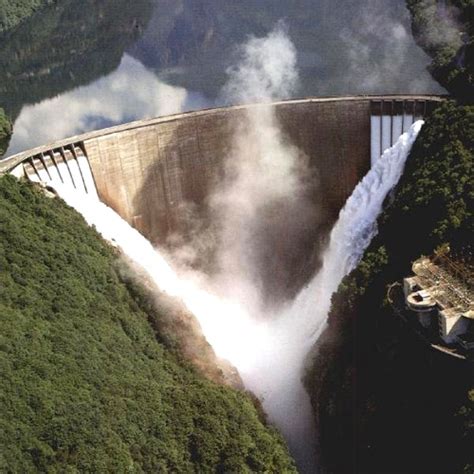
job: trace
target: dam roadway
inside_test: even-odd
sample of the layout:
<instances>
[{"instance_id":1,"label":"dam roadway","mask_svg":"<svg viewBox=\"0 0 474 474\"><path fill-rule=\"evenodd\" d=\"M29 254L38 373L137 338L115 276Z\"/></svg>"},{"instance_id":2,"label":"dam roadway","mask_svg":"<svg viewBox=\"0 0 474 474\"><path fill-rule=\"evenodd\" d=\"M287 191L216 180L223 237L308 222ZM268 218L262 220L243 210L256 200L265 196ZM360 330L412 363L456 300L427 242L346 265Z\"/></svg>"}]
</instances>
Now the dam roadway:
<instances>
[{"instance_id":1,"label":"dam roadway","mask_svg":"<svg viewBox=\"0 0 474 474\"><path fill-rule=\"evenodd\" d=\"M298 255L291 257L293 266L301 267L296 273L309 274L314 270L315 262L321 246L343 205L356 185L369 169L372 162L418 119L430 112L444 97L417 95L392 95L387 96L368 96L311 98L211 109L134 122L69 138L17 154L0 161L0 173L11 172L17 176L26 175L36 181L41 181L52 173L66 174L74 187L85 186L84 159L88 160L100 200L112 208L153 243L163 243L172 232L186 232L186 222L189 216L189 203L204 216L208 197L214 186L221 178L225 159L230 156L237 127L258 107L273 107L285 137L306 156L316 181L312 197L318 217L311 229L306 229L307 238ZM308 264L308 256L312 254L312 262Z\"/></svg>"}]
</instances>

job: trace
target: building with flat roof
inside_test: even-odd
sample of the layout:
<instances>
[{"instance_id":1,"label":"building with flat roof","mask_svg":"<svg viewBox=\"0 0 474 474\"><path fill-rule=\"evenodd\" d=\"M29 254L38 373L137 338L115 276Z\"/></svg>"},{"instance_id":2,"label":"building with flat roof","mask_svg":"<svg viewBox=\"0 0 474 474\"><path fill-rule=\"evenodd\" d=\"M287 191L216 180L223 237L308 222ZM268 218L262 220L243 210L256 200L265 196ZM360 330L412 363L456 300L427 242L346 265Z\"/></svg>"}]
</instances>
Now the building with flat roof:
<instances>
[{"instance_id":1,"label":"building with flat roof","mask_svg":"<svg viewBox=\"0 0 474 474\"><path fill-rule=\"evenodd\" d=\"M466 350L474 349L474 311L472 281L472 275L465 276L467 270L462 269L446 256L439 255L433 258L423 257L415 261L412 266L414 275L404 279L403 286L406 304L409 309L417 314L420 324L425 328L431 327L437 323L440 338L448 345L457 345Z\"/></svg>"}]
</instances>

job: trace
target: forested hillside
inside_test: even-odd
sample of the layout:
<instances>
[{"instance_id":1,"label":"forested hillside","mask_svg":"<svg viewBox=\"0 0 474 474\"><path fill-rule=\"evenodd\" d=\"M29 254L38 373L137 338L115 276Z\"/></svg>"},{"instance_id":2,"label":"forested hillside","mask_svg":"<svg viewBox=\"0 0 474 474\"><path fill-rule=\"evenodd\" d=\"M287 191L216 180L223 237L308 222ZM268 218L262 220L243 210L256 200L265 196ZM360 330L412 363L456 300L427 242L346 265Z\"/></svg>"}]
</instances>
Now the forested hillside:
<instances>
[{"instance_id":1,"label":"forested hillside","mask_svg":"<svg viewBox=\"0 0 474 474\"><path fill-rule=\"evenodd\" d=\"M0 108L0 157L3 155L8 147L12 131L12 125L10 120L7 116L2 108Z\"/></svg>"},{"instance_id":2,"label":"forested hillside","mask_svg":"<svg viewBox=\"0 0 474 474\"><path fill-rule=\"evenodd\" d=\"M387 287L411 274L411 263L421 255L431 255L440 244L449 243L453 251L462 252L474 234L474 106L457 106L453 102L443 104L428 118L409 156L403 176L378 221L379 233L370 245L358 267L342 282L332 301L328 328L321 338L315 364L307 377L319 427L322 465L331 473L361 472L368 473L448 473L473 472L474 460L472 445L474 441L474 366L433 350L404 325L387 300Z\"/></svg>"},{"instance_id":3,"label":"forested hillside","mask_svg":"<svg viewBox=\"0 0 474 474\"><path fill-rule=\"evenodd\" d=\"M24 105L38 102L79 86L84 85L112 71L119 66L124 51L145 28L152 11L152 2L148 0L102 0L98 2L94 0L61 0L43 9L0 39L0 105L14 120Z\"/></svg>"},{"instance_id":4,"label":"forested hillside","mask_svg":"<svg viewBox=\"0 0 474 474\"><path fill-rule=\"evenodd\" d=\"M121 277L119 257L80 216L59 199L49 198L29 184L17 182L11 175L0 179L0 472L295 472L282 438L265 424L249 397L244 394L206 380L180 358L157 330L160 315L145 313L142 302L133 298L128 283Z\"/></svg>"},{"instance_id":5,"label":"forested hillside","mask_svg":"<svg viewBox=\"0 0 474 474\"><path fill-rule=\"evenodd\" d=\"M37 10L49 4L53 4L55 0L0 0L0 34L12 29L19 25L23 21L30 16Z\"/></svg>"},{"instance_id":6,"label":"forested hillside","mask_svg":"<svg viewBox=\"0 0 474 474\"><path fill-rule=\"evenodd\" d=\"M449 91L455 97L464 103L474 103L474 0L449 0L442 2L435 0L407 0L407 6L412 16L412 28L414 36L419 45L433 58L429 69L435 79Z\"/></svg>"}]
</instances>

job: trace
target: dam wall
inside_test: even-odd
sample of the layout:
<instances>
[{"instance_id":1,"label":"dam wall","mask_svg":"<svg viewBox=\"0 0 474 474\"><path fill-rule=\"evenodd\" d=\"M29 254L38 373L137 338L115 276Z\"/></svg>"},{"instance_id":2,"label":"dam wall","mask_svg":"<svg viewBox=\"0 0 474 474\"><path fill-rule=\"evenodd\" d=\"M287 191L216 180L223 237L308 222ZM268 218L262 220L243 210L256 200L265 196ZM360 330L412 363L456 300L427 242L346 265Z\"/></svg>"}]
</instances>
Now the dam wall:
<instances>
[{"instance_id":1,"label":"dam wall","mask_svg":"<svg viewBox=\"0 0 474 474\"><path fill-rule=\"evenodd\" d=\"M201 206L222 174L224 161L231 155L235 131L246 118L249 109L222 109L203 114L191 114L172 120L111 135L102 136L88 140L85 145L101 199L113 207L134 226L154 242L174 231L181 231L189 211L184 203ZM365 102L350 104L337 102L317 104L316 108L313 103L275 105L277 115L289 140L307 156L318 180L317 195L313 197L326 218L334 218L355 185L370 167L370 135L369 104Z\"/></svg>"},{"instance_id":2,"label":"dam wall","mask_svg":"<svg viewBox=\"0 0 474 474\"><path fill-rule=\"evenodd\" d=\"M81 192L98 194L99 198L154 244L171 245L175 242L196 248L193 237L205 235L206 242L200 242L197 265L206 272L212 272L216 261L218 244L208 198L215 187L223 182L224 164L235 157L232 152L235 146L236 131L249 125L249 115L258 114L260 108L272 108L280 124L283 136L300 150L309 164L311 176L311 211L304 215L290 203L271 210L271 216L259 221L251 238L259 253L253 256L258 280L267 305L292 297L307 283L321 263L321 254L338 213L357 184L385 149L391 146L413 122L431 111L444 98L429 96L380 96L373 97L313 98L206 110L135 122L85 134L23 152L0 162L0 173L9 172L39 182L52 182L55 178Z\"/></svg>"},{"instance_id":3,"label":"dam wall","mask_svg":"<svg viewBox=\"0 0 474 474\"><path fill-rule=\"evenodd\" d=\"M365 175L373 161L407 129L414 120L430 112L442 98L435 96L379 96L369 97L315 98L206 110L135 122L74 137L18 154L0 162L0 172L10 171L35 177L41 181L41 176L58 171L77 187L86 181L81 160L88 160L100 199L116 211L154 243L164 240L172 231L178 231L189 212L189 206L182 205L191 203L197 208L205 206L206 198L213 186L221 177L225 160L231 153L236 128L258 107L273 107L281 124L284 135L306 155L317 180L314 197L323 227L332 225L340 209L360 179Z\"/></svg>"}]
</instances>

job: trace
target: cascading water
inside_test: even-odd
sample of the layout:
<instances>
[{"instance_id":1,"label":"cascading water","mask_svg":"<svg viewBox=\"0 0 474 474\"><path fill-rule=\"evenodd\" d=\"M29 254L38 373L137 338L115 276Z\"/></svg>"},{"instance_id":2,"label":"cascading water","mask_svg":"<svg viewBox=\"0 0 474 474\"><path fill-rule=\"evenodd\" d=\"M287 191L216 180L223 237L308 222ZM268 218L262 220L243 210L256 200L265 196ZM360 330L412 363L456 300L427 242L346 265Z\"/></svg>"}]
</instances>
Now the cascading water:
<instances>
[{"instance_id":1,"label":"cascading water","mask_svg":"<svg viewBox=\"0 0 474 474\"><path fill-rule=\"evenodd\" d=\"M271 418L283 432L302 472L314 472L315 461L312 457L314 450L314 430L310 400L302 384L302 379L306 356L315 343L324 328L330 306L331 296L336 290L341 280L356 266L376 232L376 219L381 211L383 202L388 193L397 183L403 171L404 165L412 145L424 122L418 120L409 131L401 136L393 147L387 150L357 186L341 211L338 220L331 233L328 247L324 253L322 268L308 285L282 313L272 329L275 333L272 339L276 343L273 354L266 354L266 361L261 360L259 369L264 376L266 386L263 392L268 402L263 405L269 411ZM252 387L258 394L262 389L262 380L259 387ZM278 372L267 370L273 365L278 367ZM272 404L276 409L270 411Z\"/></svg>"},{"instance_id":2,"label":"cascading water","mask_svg":"<svg viewBox=\"0 0 474 474\"><path fill-rule=\"evenodd\" d=\"M219 357L229 360L239 371L247 387L260 397L271 421L277 425L284 434L301 472L314 472L316 463L314 455L314 429L309 398L301 382L305 358L324 327L330 304L331 294L336 290L341 278L354 268L376 231L375 222L387 194L400 179L406 158L422 124L421 120L414 124L408 132L401 136L395 145L385 152L355 189L342 210L338 220L331 233L330 242L324 255L322 268L305 289L274 318L255 319L240 302L219 297L208 292L200 280L181 278L150 243L111 209L99 201L95 190L87 194L74 188L53 175L44 179L70 205L83 215L89 224L95 226L105 239L120 247L125 254L146 271L162 291L180 298L199 321L205 336Z\"/></svg>"},{"instance_id":3,"label":"cascading water","mask_svg":"<svg viewBox=\"0 0 474 474\"><path fill-rule=\"evenodd\" d=\"M356 187L341 211L337 222L331 232L329 244L324 256L321 270L307 287L300 292L292 307L297 309L297 314L308 314L316 299L318 302L318 312L325 316L329 309L331 295L337 288L342 278L355 268L367 247L377 231L376 220L382 209L383 201L392 188L397 184L403 171L406 159L417 136L424 122L420 120L412 125L409 131L400 136L394 146L386 150ZM322 331L324 317L311 318L311 327L307 328L306 334L312 334L310 339L313 343Z\"/></svg>"},{"instance_id":4,"label":"cascading water","mask_svg":"<svg viewBox=\"0 0 474 474\"><path fill-rule=\"evenodd\" d=\"M287 307L282 309L276 317L267 322L263 331L265 338L258 339L259 345L253 349L246 344L246 351L254 351L252 367L243 368L237 360L231 361L238 369L247 387L260 396L272 422L276 424L283 433L301 472L314 472L315 461L314 454L315 433L310 401L301 381L306 357L324 328L332 293L336 291L341 279L355 267L376 232L376 221L388 192L396 185L402 173L406 159L423 123L418 120L409 131L401 136L393 147L385 151L369 172L357 186L341 211L338 220L331 233L328 247L324 253L322 268L312 280Z\"/></svg>"}]
</instances>

